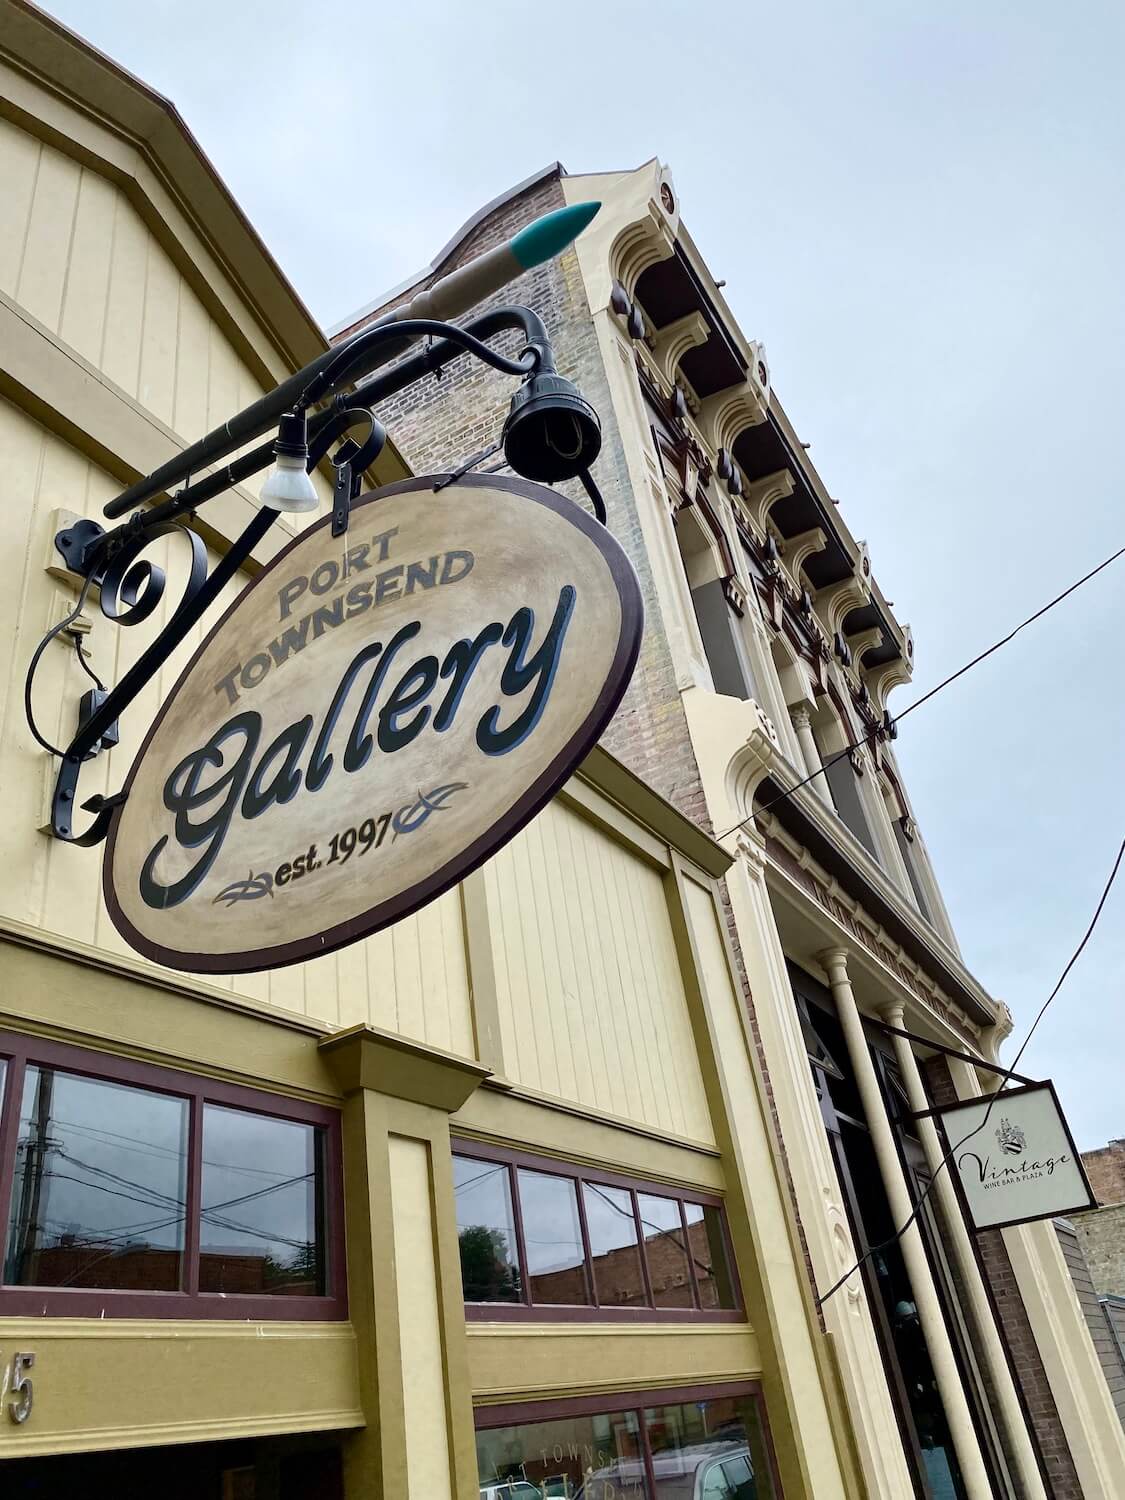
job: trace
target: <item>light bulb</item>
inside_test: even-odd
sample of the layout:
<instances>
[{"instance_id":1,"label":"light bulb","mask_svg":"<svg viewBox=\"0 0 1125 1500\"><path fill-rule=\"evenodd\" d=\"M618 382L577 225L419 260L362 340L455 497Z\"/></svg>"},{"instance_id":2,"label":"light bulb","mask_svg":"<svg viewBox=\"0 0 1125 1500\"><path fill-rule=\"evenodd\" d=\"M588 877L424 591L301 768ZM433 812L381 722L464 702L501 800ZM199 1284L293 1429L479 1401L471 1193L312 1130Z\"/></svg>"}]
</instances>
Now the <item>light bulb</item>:
<instances>
[{"instance_id":1,"label":"light bulb","mask_svg":"<svg viewBox=\"0 0 1125 1500\"><path fill-rule=\"evenodd\" d=\"M319 498L315 485L306 470L304 459L290 455L279 454L260 492L260 501L263 506L287 513L301 513L316 510L319 506Z\"/></svg>"},{"instance_id":2,"label":"light bulb","mask_svg":"<svg viewBox=\"0 0 1125 1500\"><path fill-rule=\"evenodd\" d=\"M306 417L304 411L291 411L281 417L277 441L274 446L275 462L260 492L260 501L263 506L287 513L301 513L316 510L319 505L319 497L307 470L308 451Z\"/></svg>"}]
</instances>

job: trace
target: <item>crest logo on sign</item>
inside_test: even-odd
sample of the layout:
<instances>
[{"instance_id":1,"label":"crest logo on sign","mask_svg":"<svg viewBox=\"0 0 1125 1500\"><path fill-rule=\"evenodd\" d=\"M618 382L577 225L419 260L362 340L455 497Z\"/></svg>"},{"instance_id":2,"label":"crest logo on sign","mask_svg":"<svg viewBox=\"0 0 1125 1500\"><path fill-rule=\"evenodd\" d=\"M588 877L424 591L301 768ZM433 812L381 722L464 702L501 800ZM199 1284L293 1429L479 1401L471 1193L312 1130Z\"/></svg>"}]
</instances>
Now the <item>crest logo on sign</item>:
<instances>
[{"instance_id":1,"label":"crest logo on sign","mask_svg":"<svg viewBox=\"0 0 1125 1500\"><path fill-rule=\"evenodd\" d=\"M247 588L204 642L164 705L134 764L107 843L103 882L112 920L134 948L164 964L201 972L240 972L298 962L363 938L434 899L505 843L545 804L595 742L625 692L639 648L643 614L637 580L621 548L605 528L560 494L522 481L470 476L436 493L426 478L391 486L353 504L348 534L333 539L327 517L288 546Z\"/></svg>"}]
</instances>

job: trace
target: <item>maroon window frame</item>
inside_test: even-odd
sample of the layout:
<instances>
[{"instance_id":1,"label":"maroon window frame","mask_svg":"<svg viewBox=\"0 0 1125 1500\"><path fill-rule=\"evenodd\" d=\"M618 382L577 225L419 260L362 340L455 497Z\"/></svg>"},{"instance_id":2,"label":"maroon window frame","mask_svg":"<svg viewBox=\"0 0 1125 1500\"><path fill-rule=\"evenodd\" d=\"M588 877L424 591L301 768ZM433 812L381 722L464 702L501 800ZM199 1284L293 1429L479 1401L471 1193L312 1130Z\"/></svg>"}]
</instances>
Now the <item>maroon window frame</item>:
<instances>
[{"instance_id":1,"label":"maroon window frame","mask_svg":"<svg viewBox=\"0 0 1125 1500\"><path fill-rule=\"evenodd\" d=\"M455 1137L450 1144L456 1156L507 1165L522 1292L521 1302L465 1302L466 1318L473 1321L504 1321L703 1322L746 1322L746 1312L734 1259L723 1199L715 1194L601 1170L475 1140ZM694 1259L687 1254L694 1305L686 1308L652 1306L652 1288L636 1194L660 1195L678 1203L685 1245L689 1243L684 1203L719 1208L721 1215L723 1243L735 1304L731 1309L702 1308ZM517 1168L522 1168L566 1179L575 1184L584 1255L584 1270L590 1301L582 1304L541 1304L532 1302ZM638 1233L638 1249L648 1305L641 1307L599 1306L582 1187L586 1182L623 1189L631 1194Z\"/></svg>"},{"instance_id":2,"label":"maroon window frame","mask_svg":"<svg viewBox=\"0 0 1125 1500\"><path fill-rule=\"evenodd\" d=\"M188 1105L187 1170L184 1241L181 1262L181 1289L177 1292L0 1285L0 1316L136 1317L268 1321L338 1321L347 1319L339 1112L331 1108L218 1081L206 1077L18 1033L0 1032L0 1058L7 1062L0 1119L0 1223L5 1240L8 1232L24 1076L29 1063L185 1099ZM323 1127L323 1195L326 1244L326 1296L208 1293L199 1291L199 1219L204 1105L211 1103L245 1112Z\"/></svg>"},{"instance_id":3,"label":"maroon window frame","mask_svg":"<svg viewBox=\"0 0 1125 1500\"><path fill-rule=\"evenodd\" d=\"M474 1425L477 1430L531 1424L576 1416L633 1411L641 1418L646 1409L709 1400L747 1398L754 1405L767 1455L776 1500L784 1498L761 1382L757 1380L738 1381L662 1388L603 1392L597 1395L538 1399L520 1402L482 1403L474 1408ZM648 1492L652 1497L657 1495L646 1428L642 1419L637 1426L642 1439Z\"/></svg>"}]
</instances>

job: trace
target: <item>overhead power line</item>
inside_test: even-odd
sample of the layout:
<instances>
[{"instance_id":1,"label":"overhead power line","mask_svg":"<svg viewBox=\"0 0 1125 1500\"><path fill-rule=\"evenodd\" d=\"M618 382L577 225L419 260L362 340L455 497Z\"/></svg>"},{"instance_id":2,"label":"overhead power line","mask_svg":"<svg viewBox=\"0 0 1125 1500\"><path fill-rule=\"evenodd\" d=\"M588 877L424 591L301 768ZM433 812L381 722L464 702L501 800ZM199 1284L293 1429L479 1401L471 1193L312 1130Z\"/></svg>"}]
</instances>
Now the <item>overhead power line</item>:
<instances>
[{"instance_id":1,"label":"overhead power line","mask_svg":"<svg viewBox=\"0 0 1125 1500\"><path fill-rule=\"evenodd\" d=\"M995 1092L991 1095L984 1115L979 1124L948 1149L935 1168L928 1183L919 1196L911 1213L894 1235L867 1250L817 1301L818 1308L822 1307L869 1259L896 1244L915 1222L940 1173L968 1141L984 1130L1002 1091L1010 1081L1041 1021L1086 947L1097 925L1125 857L1125 839L1123 839L1093 915L1081 940L1067 962L1055 986L1041 1007L1013 1061L1002 1076Z\"/></svg>"},{"instance_id":2,"label":"overhead power line","mask_svg":"<svg viewBox=\"0 0 1125 1500\"><path fill-rule=\"evenodd\" d=\"M888 716L887 727L873 732L878 738L885 738L889 729L1011 641L1025 628L1039 619L1114 562L1125 555L1123 546L1032 614L1023 620L1006 635L987 648L894 716ZM816 770L782 792L715 838L721 840L745 826L755 817L768 811L823 774L833 765L867 743L872 735L864 734L837 751Z\"/></svg>"}]
</instances>

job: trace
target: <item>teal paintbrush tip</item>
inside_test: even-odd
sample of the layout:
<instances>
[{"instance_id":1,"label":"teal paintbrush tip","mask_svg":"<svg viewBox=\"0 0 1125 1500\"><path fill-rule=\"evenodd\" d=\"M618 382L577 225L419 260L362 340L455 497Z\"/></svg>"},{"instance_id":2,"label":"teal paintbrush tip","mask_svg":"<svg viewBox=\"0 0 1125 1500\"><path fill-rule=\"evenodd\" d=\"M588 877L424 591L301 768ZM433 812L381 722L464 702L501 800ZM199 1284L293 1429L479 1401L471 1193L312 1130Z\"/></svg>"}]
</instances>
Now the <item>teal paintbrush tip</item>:
<instances>
[{"instance_id":1,"label":"teal paintbrush tip","mask_svg":"<svg viewBox=\"0 0 1125 1500\"><path fill-rule=\"evenodd\" d=\"M536 220L517 233L510 242L510 249L522 268L526 270L553 258L577 238L597 214L601 206L600 202L593 201L568 206L554 211Z\"/></svg>"}]
</instances>

